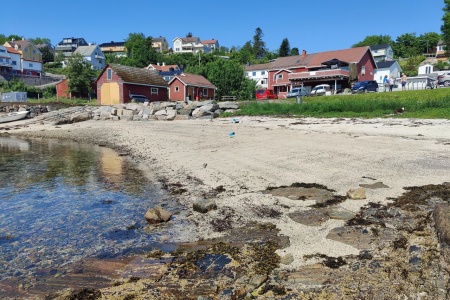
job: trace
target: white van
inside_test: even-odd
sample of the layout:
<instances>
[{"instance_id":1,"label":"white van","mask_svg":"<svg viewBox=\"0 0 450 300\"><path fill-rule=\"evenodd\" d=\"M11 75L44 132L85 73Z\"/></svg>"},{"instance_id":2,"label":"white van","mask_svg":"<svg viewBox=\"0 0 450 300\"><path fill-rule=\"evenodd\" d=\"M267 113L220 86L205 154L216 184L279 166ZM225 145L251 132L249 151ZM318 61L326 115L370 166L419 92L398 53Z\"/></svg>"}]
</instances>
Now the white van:
<instances>
[{"instance_id":1,"label":"white van","mask_svg":"<svg viewBox=\"0 0 450 300\"><path fill-rule=\"evenodd\" d=\"M330 85L326 84L322 84L314 87L310 94L311 94L311 96L330 95L331 95L331 89Z\"/></svg>"}]
</instances>

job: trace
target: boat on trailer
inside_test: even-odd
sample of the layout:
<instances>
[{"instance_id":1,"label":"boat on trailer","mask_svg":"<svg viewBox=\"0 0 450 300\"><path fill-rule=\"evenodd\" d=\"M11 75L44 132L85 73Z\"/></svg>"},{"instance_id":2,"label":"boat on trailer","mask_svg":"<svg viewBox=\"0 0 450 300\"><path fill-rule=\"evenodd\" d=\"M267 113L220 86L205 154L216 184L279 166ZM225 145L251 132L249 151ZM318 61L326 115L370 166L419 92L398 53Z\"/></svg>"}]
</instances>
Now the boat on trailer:
<instances>
[{"instance_id":1,"label":"boat on trailer","mask_svg":"<svg viewBox=\"0 0 450 300\"><path fill-rule=\"evenodd\" d=\"M9 122L20 120L25 118L29 112L27 111L19 111L17 112L12 112L2 115L0 115L0 123L4 123Z\"/></svg>"}]
</instances>

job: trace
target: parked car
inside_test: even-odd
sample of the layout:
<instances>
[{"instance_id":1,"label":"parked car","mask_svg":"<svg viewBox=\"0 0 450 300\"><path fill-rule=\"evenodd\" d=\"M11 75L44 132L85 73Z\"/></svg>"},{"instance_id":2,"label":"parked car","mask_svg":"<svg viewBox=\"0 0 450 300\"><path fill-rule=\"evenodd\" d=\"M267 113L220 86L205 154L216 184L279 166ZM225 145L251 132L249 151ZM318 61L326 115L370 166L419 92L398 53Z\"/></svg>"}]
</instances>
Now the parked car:
<instances>
[{"instance_id":1,"label":"parked car","mask_svg":"<svg viewBox=\"0 0 450 300\"><path fill-rule=\"evenodd\" d=\"M443 85L447 87L449 87L450 85L450 71L449 73L445 73L441 75L438 76L438 83L439 85Z\"/></svg>"},{"instance_id":2,"label":"parked car","mask_svg":"<svg viewBox=\"0 0 450 300\"><path fill-rule=\"evenodd\" d=\"M260 89L256 91L256 98L257 100L272 99L278 99L278 96L272 91L274 90L268 89Z\"/></svg>"},{"instance_id":3,"label":"parked car","mask_svg":"<svg viewBox=\"0 0 450 300\"><path fill-rule=\"evenodd\" d=\"M364 81L358 82L351 88L352 93L365 93L370 91L374 92L378 92L378 89L379 87L377 82L373 80L367 80L369 81Z\"/></svg>"},{"instance_id":4,"label":"parked car","mask_svg":"<svg viewBox=\"0 0 450 300\"><path fill-rule=\"evenodd\" d=\"M316 86L312 89L310 94L311 96L315 96L326 95L328 91L330 93L331 93L331 89L330 85L326 84L321 84Z\"/></svg>"},{"instance_id":5,"label":"parked car","mask_svg":"<svg viewBox=\"0 0 450 300\"><path fill-rule=\"evenodd\" d=\"M298 96L304 97L302 96L308 96L309 94L309 93L306 88L302 87L295 87L297 88L293 88L290 92L288 92L286 97L289 98L294 98Z\"/></svg>"}]
</instances>

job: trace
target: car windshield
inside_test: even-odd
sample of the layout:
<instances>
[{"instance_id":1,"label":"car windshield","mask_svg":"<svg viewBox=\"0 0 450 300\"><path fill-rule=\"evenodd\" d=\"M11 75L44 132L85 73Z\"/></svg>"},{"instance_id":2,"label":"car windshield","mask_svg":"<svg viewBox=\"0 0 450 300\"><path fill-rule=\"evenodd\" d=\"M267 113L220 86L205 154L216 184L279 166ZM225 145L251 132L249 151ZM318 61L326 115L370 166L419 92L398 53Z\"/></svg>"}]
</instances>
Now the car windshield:
<instances>
[{"instance_id":1,"label":"car windshield","mask_svg":"<svg viewBox=\"0 0 450 300\"><path fill-rule=\"evenodd\" d=\"M323 89L323 86L317 86L312 90L316 90Z\"/></svg>"},{"instance_id":2,"label":"car windshield","mask_svg":"<svg viewBox=\"0 0 450 300\"><path fill-rule=\"evenodd\" d=\"M354 87L356 88L364 86L366 82L360 82L356 83Z\"/></svg>"},{"instance_id":3,"label":"car windshield","mask_svg":"<svg viewBox=\"0 0 450 300\"><path fill-rule=\"evenodd\" d=\"M292 93L296 93L300 91L299 89L292 89L291 93L292 91Z\"/></svg>"},{"instance_id":4,"label":"car windshield","mask_svg":"<svg viewBox=\"0 0 450 300\"><path fill-rule=\"evenodd\" d=\"M266 91L262 90L258 90L257 92L258 94L262 94Z\"/></svg>"}]
</instances>

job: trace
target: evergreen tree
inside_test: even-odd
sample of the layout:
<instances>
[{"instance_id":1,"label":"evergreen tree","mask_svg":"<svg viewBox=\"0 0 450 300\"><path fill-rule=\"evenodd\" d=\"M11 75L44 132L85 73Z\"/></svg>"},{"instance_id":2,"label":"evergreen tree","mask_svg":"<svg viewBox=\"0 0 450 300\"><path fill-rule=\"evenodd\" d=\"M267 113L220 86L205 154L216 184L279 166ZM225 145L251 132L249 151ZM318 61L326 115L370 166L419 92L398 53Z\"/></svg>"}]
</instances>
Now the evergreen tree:
<instances>
[{"instance_id":1,"label":"evergreen tree","mask_svg":"<svg viewBox=\"0 0 450 300\"><path fill-rule=\"evenodd\" d=\"M49 46L46 46L39 49L41 51L42 55L42 59L44 64L48 62L53 62L54 60L54 55Z\"/></svg>"},{"instance_id":2,"label":"evergreen tree","mask_svg":"<svg viewBox=\"0 0 450 300\"><path fill-rule=\"evenodd\" d=\"M295 47L291 49L290 55L293 56L299 55L299 49L296 47Z\"/></svg>"},{"instance_id":3,"label":"evergreen tree","mask_svg":"<svg viewBox=\"0 0 450 300\"><path fill-rule=\"evenodd\" d=\"M253 37L253 52L254 56L258 59L263 58L267 51L265 42L261 39L264 35L261 28L257 27L255 31L255 35Z\"/></svg>"},{"instance_id":4,"label":"evergreen tree","mask_svg":"<svg viewBox=\"0 0 450 300\"><path fill-rule=\"evenodd\" d=\"M278 55L281 57L285 57L290 55L291 49L290 51L290 46L289 42L287 38L284 38L279 48Z\"/></svg>"},{"instance_id":5,"label":"evergreen tree","mask_svg":"<svg viewBox=\"0 0 450 300\"><path fill-rule=\"evenodd\" d=\"M444 6L443 10L444 12L444 16L442 17L443 25L441 25L442 40L443 40L445 46L445 50L448 57L450 50L450 0L444 0Z\"/></svg>"}]
</instances>

